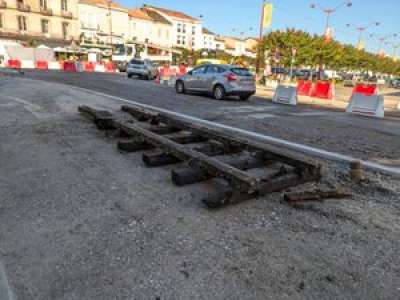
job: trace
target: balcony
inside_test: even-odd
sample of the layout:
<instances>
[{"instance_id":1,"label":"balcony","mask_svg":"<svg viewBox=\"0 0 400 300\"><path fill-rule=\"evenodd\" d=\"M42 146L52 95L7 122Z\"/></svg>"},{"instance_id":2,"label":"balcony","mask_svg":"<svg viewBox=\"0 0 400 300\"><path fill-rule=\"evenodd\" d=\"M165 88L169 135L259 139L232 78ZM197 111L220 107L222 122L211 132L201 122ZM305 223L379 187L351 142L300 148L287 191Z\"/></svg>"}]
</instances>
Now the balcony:
<instances>
[{"instance_id":1,"label":"balcony","mask_svg":"<svg viewBox=\"0 0 400 300\"><path fill-rule=\"evenodd\" d=\"M47 16L52 16L53 14L52 10L48 8L42 7L40 7L40 13Z\"/></svg>"},{"instance_id":2,"label":"balcony","mask_svg":"<svg viewBox=\"0 0 400 300\"><path fill-rule=\"evenodd\" d=\"M0 9L4 9L7 8L7 4L4 0L0 0Z\"/></svg>"},{"instance_id":3,"label":"balcony","mask_svg":"<svg viewBox=\"0 0 400 300\"><path fill-rule=\"evenodd\" d=\"M21 11L22 12L29 12L31 11L31 7L29 5L19 2L17 4L17 10Z\"/></svg>"},{"instance_id":4,"label":"balcony","mask_svg":"<svg viewBox=\"0 0 400 300\"><path fill-rule=\"evenodd\" d=\"M73 18L73 16L72 12L68 11L62 11L62 15L64 18L71 19Z\"/></svg>"}]
</instances>

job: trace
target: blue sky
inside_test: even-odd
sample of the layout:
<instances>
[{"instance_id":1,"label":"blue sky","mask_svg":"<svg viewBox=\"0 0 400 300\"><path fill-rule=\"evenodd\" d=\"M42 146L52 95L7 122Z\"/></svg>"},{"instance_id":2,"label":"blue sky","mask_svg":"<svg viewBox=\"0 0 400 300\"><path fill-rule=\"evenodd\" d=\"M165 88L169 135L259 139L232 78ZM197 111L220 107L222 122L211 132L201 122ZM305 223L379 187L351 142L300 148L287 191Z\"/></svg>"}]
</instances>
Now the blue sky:
<instances>
[{"instance_id":1,"label":"blue sky","mask_svg":"<svg viewBox=\"0 0 400 300\"><path fill-rule=\"evenodd\" d=\"M202 15L204 26L216 33L241 36L237 33L245 31L245 35L257 36L259 29L260 9L262 0L141 0L115 0L128 7L139 7L144 3L185 12L195 17ZM397 33L399 37L387 40L395 44L400 44L400 4L400 0L353 0L353 8L341 8L331 19L331 24L335 32L335 38L343 42L355 44L359 35L356 30L347 28L345 24L350 23L358 25L365 25L376 21L381 23L380 27L371 28L370 32L380 37ZM309 8L312 2L316 2L325 7L334 7L344 1L338 0L271 0L275 7L272 29L284 29L288 27L292 27L305 30L312 33L323 33L326 17L321 11ZM366 35L367 50L375 52L379 49L379 41L375 38L370 38ZM391 46L386 46L387 53L392 54ZM253 31L248 30L253 27Z\"/></svg>"}]
</instances>

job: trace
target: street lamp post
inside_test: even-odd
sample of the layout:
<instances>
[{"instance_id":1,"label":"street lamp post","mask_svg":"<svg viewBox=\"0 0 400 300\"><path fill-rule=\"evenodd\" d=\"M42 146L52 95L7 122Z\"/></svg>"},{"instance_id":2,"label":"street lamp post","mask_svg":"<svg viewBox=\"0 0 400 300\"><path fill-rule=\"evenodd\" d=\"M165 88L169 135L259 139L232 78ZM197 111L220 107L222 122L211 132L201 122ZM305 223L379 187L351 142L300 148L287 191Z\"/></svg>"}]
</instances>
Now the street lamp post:
<instances>
[{"instance_id":1,"label":"street lamp post","mask_svg":"<svg viewBox=\"0 0 400 300\"><path fill-rule=\"evenodd\" d=\"M318 9L320 10L327 15L325 30L325 32L328 32L330 23L331 15L335 13L336 11L345 6L347 7L351 7L352 6L352 2L350 1L346 1L333 8L328 8L324 7L317 3L313 3L309 6L313 9Z\"/></svg>"},{"instance_id":2,"label":"street lamp post","mask_svg":"<svg viewBox=\"0 0 400 300\"><path fill-rule=\"evenodd\" d=\"M393 37L397 37L399 35L397 34L393 34L389 35L378 37L379 44L378 53L383 53L383 48L385 41L388 41L386 40ZM373 35L369 35L372 37L373 37Z\"/></svg>"},{"instance_id":3,"label":"street lamp post","mask_svg":"<svg viewBox=\"0 0 400 300\"><path fill-rule=\"evenodd\" d=\"M346 24L347 27L354 27L358 32L359 30L359 35L358 39L357 46L359 49L361 46L363 33L368 29L373 26L378 26L381 24L378 22L373 22L369 24L364 26L357 25L351 24Z\"/></svg>"}]
</instances>

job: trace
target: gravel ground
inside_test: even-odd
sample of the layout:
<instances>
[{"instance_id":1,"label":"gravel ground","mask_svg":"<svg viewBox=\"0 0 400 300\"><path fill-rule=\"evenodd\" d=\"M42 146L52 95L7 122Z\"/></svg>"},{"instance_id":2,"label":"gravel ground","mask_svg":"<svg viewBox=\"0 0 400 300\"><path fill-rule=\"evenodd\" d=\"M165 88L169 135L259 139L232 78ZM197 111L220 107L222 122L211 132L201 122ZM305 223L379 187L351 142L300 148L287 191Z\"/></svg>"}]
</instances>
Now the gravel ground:
<instances>
[{"instance_id":1,"label":"gravel ground","mask_svg":"<svg viewBox=\"0 0 400 300\"><path fill-rule=\"evenodd\" d=\"M217 188L216 181L180 188L172 185L169 176L170 168L147 169L142 165L140 153L124 154L118 152L114 142L77 114L77 106L83 104L109 109L117 109L120 103L52 83L0 78L0 266L3 265L10 287L18 299L400 299L400 188L399 181L383 175L368 173L360 184L354 184L342 173L341 167L324 162L324 176L321 183L304 186L297 190L336 185L352 190L355 196L350 200L329 201L298 207L290 207L282 202L282 193L277 193L215 211L206 210L199 200ZM265 111L259 109L259 100L250 103L218 102L193 96L171 99L169 90L154 89L134 82L131 90L149 89L148 94L134 99L144 101L154 96L148 103L161 102L168 108L175 99L175 110L188 111L191 102L195 101L199 110L191 114L224 121L244 127L261 126L260 131L271 131L287 120L292 128L317 117L260 117ZM393 124L375 131L378 139L397 129ZM245 112L247 106L258 109L256 118ZM382 145L377 152L389 156L388 145ZM119 80L112 78L117 82L106 89L120 89ZM323 118L348 119L344 114L336 118L329 113ZM343 133L336 142L349 137ZM288 108L286 114L298 109ZM274 120L268 127L266 121Z\"/></svg>"}]
</instances>

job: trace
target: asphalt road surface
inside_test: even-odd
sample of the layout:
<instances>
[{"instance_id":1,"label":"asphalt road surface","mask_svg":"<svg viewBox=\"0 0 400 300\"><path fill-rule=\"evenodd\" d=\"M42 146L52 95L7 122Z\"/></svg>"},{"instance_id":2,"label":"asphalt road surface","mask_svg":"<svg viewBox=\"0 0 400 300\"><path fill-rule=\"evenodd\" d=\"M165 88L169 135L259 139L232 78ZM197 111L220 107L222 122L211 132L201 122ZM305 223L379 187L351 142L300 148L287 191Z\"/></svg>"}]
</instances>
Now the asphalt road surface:
<instances>
[{"instance_id":1,"label":"asphalt road surface","mask_svg":"<svg viewBox=\"0 0 400 300\"><path fill-rule=\"evenodd\" d=\"M198 95L177 95L173 88L157 85L152 82L135 79L129 79L122 75L79 73L47 72L39 72L35 71L27 73L25 77L53 82L58 82L88 89L183 113L258 132L331 151L354 156L361 159L371 160L396 165L400 159L400 119L388 118L381 120L366 117L350 115L345 113L328 110L312 109L306 106L292 107L274 104L264 98L254 97L247 102L242 102L235 99L228 101L217 101L211 98Z\"/></svg>"},{"instance_id":2,"label":"asphalt road surface","mask_svg":"<svg viewBox=\"0 0 400 300\"><path fill-rule=\"evenodd\" d=\"M0 83L0 296L21 300L74 299L118 300L255 299L398 299L400 291L400 180L368 171L360 183L353 183L336 164L324 162L323 180L290 190L297 191L336 186L352 191L353 198L291 207L282 201L282 193L275 193L215 211L208 210L200 203L202 198L218 189L218 182L212 181L180 188L171 184L170 171L177 166L158 168L145 168L141 160L141 153L119 153L114 140L100 131L76 112L79 105L89 105L109 110L118 110L121 102L73 87L78 86L251 130L361 157L394 160L399 158L399 122L395 120L378 120L351 116L338 112L275 105L264 99L255 97L248 102L218 101L202 96L176 95L172 89L137 80L129 80L119 75L95 74L69 74L53 72L38 72L15 78L1 77Z\"/></svg>"}]
</instances>

